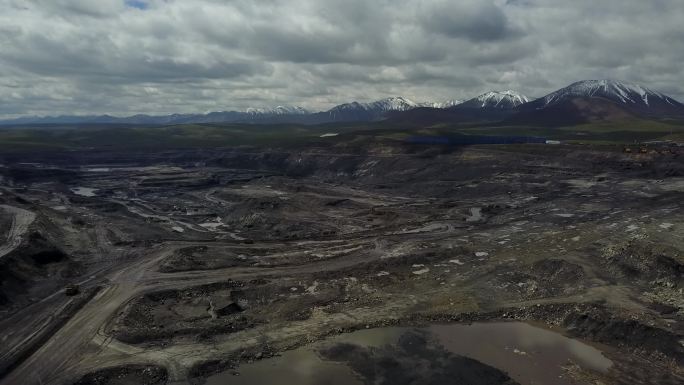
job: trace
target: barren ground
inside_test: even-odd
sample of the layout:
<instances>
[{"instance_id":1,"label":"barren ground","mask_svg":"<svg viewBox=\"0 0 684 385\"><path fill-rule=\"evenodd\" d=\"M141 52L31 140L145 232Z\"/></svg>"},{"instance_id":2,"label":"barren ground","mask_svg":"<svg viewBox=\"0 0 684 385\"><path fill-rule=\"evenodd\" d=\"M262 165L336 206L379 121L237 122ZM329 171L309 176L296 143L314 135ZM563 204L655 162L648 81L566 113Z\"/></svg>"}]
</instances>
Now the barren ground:
<instances>
[{"instance_id":1,"label":"barren ground","mask_svg":"<svg viewBox=\"0 0 684 385\"><path fill-rule=\"evenodd\" d=\"M0 162L0 240L0 384L199 384L207 375L337 334L362 328L487 320L531 320L581 339L611 347L606 353L615 364L603 384L682 384L684 380L684 158L675 151L625 154L611 148L576 146L514 145L441 149L392 146L363 151L309 148L299 151L239 149L153 153L58 153L9 157ZM80 295L67 298L62 289L69 283L80 284ZM579 384L593 384L599 380L579 370L575 375Z\"/></svg>"}]
</instances>

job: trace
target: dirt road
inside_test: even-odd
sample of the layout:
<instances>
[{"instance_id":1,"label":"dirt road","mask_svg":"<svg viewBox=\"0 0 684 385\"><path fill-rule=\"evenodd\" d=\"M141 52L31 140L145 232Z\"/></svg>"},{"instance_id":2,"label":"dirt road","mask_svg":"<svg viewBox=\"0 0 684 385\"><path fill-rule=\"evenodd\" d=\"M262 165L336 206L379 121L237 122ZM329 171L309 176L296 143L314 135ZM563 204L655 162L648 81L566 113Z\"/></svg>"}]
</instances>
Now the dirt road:
<instances>
[{"instance_id":1,"label":"dirt road","mask_svg":"<svg viewBox=\"0 0 684 385\"><path fill-rule=\"evenodd\" d=\"M21 243L22 237L26 232L35 219L36 215L33 212L12 206L6 205L0 205L0 210L12 216L11 226L4 243L0 247L0 259L15 249Z\"/></svg>"}]
</instances>

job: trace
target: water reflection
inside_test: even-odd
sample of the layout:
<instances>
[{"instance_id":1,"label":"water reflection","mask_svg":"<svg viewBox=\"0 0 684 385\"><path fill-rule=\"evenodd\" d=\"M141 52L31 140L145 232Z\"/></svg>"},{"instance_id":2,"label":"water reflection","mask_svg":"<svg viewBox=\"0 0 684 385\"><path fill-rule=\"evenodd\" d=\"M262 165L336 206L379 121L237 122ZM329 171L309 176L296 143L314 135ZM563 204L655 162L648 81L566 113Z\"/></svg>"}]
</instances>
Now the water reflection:
<instances>
[{"instance_id":1,"label":"water reflection","mask_svg":"<svg viewBox=\"0 0 684 385\"><path fill-rule=\"evenodd\" d=\"M429 355L440 349L447 355L439 355L444 367L444 357L452 357L451 361L456 361L459 356L468 357L505 372L514 380L523 385L552 384L569 385L573 382L564 376L563 366L571 361L586 369L605 373L612 363L595 348L557 333L523 323L479 323L471 325L437 325L419 329L413 328L385 328L364 330L335 337L323 342L285 353L279 357L241 366L239 372L241 376L234 376L228 372L209 377L207 385L248 385L289 384L306 385L357 385L369 383L371 379L355 373L347 364L353 366L357 372L363 366L366 376L369 370L377 377L386 369L379 366L394 360L405 363L407 359L418 361L426 359L431 363L434 359ZM362 362L347 359L334 362L322 360L316 351L345 344L354 344L367 349L358 349L358 354L363 356ZM419 333L429 339L430 349L417 349L409 354L421 354L425 356L406 356L406 349L393 349L400 339L411 333ZM442 372L436 374L453 373L453 366L446 369L432 365L429 370ZM373 378L374 383L384 384L383 378ZM397 370L406 370L406 366L398 365ZM397 352L403 357L390 357ZM374 369L372 360L378 360Z\"/></svg>"},{"instance_id":2,"label":"water reflection","mask_svg":"<svg viewBox=\"0 0 684 385\"><path fill-rule=\"evenodd\" d=\"M584 368L605 373L612 364L610 360L603 356L599 350L582 342L565 337L557 333L523 323L482 323L470 325L443 325L433 326L428 329L436 336L437 340L451 352L470 357L505 371L514 379L522 384L571 384L572 382L563 378L562 366L571 361Z\"/></svg>"},{"instance_id":3,"label":"water reflection","mask_svg":"<svg viewBox=\"0 0 684 385\"><path fill-rule=\"evenodd\" d=\"M283 353L280 357L259 361L252 364L242 365L239 369L239 377L227 372L210 377L207 381L206 385L227 385L231 384L248 385L265 385L272 384L295 385L364 385L347 366L336 363L321 360L311 347L307 347Z\"/></svg>"}]
</instances>

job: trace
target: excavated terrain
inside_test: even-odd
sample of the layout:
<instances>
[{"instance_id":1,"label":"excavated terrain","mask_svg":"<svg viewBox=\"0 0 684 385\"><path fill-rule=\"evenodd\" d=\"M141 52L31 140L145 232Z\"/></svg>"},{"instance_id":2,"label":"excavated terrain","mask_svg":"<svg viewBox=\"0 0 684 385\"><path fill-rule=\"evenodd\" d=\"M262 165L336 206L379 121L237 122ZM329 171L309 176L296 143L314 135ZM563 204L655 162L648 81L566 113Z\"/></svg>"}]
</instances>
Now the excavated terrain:
<instances>
[{"instance_id":1,"label":"excavated terrain","mask_svg":"<svg viewBox=\"0 0 684 385\"><path fill-rule=\"evenodd\" d=\"M626 154L612 147L533 145L501 145L439 148L386 143L360 148L348 144L330 147L310 147L292 150L246 148L133 153L107 151L6 155L0 161L0 295L0 384L201 384L210 375L338 334L368 328L498 320L530 321L600 346L615 365L602 376L578 370L572 373L578 384L684 384L684 150ZM366 368L355 356L366 355L383 369L391 356L406 373L416 359L426 371L425 378L469 378L463 367L476 368L494 383L515 383L502 372L474 361L422 345L421 337L408 335L418 343L372 350L347 345L320 354L363 372ZM78 294L67 297L64 287L78 284Z\"/></svg>"}]
</instances>

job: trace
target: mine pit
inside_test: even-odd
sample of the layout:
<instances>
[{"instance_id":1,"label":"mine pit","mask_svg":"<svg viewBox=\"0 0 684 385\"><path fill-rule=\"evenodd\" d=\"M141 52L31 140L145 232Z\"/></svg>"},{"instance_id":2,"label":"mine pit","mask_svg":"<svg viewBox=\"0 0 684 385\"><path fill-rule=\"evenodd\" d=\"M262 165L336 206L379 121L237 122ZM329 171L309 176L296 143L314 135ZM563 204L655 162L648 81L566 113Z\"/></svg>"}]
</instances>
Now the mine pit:
<instances>
[{"instance_id":1,"label":"mine pit","mask_svg":"<svg viewBox=\"0 0 684 385\"><path fill-rule=\"evenodd\" d=\"M258 149L175 150L161 153L92 152L37 154L22 165L0 154L0 240L0 328L5 349L0 352L0 384L14 384L34 375L51 384L132 384L277 383L277 379L329 379L340 384L364 383L370 370L382 377L390 364L405 374L468 379L473 368L492 384L547 383L671 385L684 383L684 296L681 185L680 177L666 175L657 163L646 169L602 147L584 146L580 157L573 146L554 146L553 150L530 145L470 146L434 155L390 143L384 149L312 148L301 151ZM79 288L77 295L64 295L69 284ZM70 189L87 185L86 196ZM540 374L541 366L554 369Z\"/></svg>"}]
</instances>

